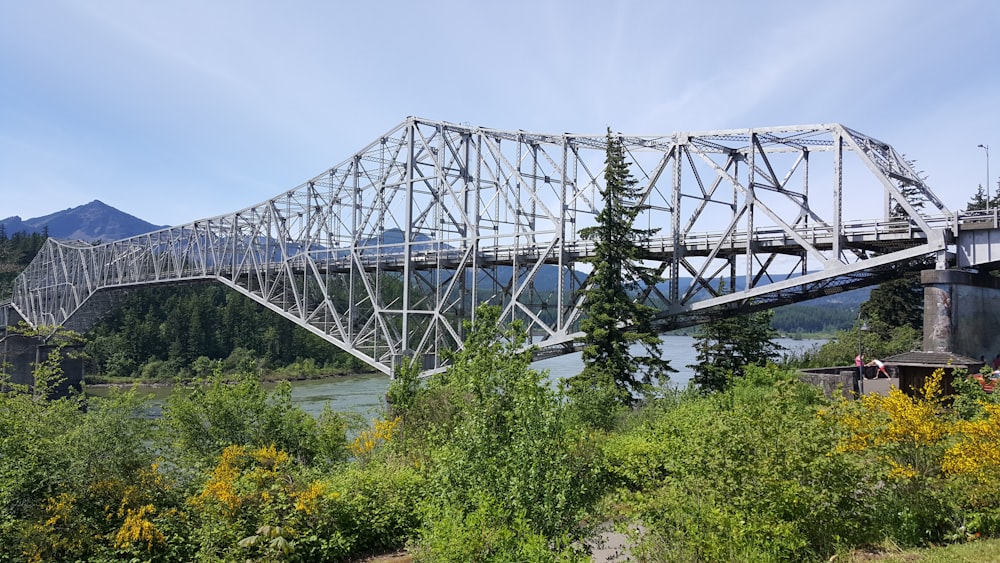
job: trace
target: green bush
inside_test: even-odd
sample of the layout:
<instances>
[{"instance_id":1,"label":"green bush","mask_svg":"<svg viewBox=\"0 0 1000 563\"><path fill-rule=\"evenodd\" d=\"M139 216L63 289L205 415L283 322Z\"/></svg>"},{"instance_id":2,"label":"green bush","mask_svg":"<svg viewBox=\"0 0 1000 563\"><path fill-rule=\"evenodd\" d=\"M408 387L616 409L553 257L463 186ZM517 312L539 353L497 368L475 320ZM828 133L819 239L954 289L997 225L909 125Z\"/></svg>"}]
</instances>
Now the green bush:
<instances>
[{"instance_id":1,"label":"green bush","mask_svg":"<svg viewBox=\"0 0 1000 563\"><path fill-rule=\"evenodd\" d=\"M604 448L607 459L606 470L620 492L609 501L623 506L624 518L641 523L646 529L637 549L651 560L807 560L828 556L859 532L855 517L861 508L850 494L859 474L850 457L832 455L835 441L816 414L824 400L817 389L797 382L793 373L773 368L748 367L746 375L723 393L701 398L688 396L671 408L664 409L661 415L608 440Z\"/></svg>"},{"instance_id":2,"label":"green bush","mask_svg":"<svg viewBox=\"0 0 1000 563\"><path fill-rule=\"evenodd\" d=\"M581 563L590 561L590 556L576 548L568 535L553 539L537 532L523 514L510 515L503 503L489 497L479 497L472 502L474 509L470 510L437 504L427 516L428 524L423 533L420 544L414 547L415 562L452 563L480 562Z\"/></svg>"},{"instance_id":3,"label":"green bush","mask_svg":"<svg viewBox=\"0 0 1000 563\"><path fill-rule=\"evenodd\" d=\"M590 436L581 428L571 424L562 401L545 380L544 375L530 369L530 355L522 350L526 335L518 324L506 328L499 326L499 310L494 307L480 307L475 323L466 326L468 337L462 350L454 354L447 372L432 377L426 386L419 385L413 365L406 365L388 391L392 412L401 416L400 430L390 446L391 455L418 463L426 477L424 484L427 492L418 547L433 553L441 539L441 530L464 520L462 515L484 517L484 499L489 499L489 518L501 529L515 532L526 541L542 538L548 543L559 542L564 537L580 538L584 535L583 514L599 496L597 451Z\"/></svg>"},{"instance_id":4,"label":"green bush","mask_svg":"<svg viewBox=\"0 0 1000 563\"><path fill-rule=\"evenodd\" d=\"M430 391L422 396L434 402L436 412L444 413L429 458L428 486L432 501L459 510L476 511L479 498L494 498L510 516L521 515L533 530L552 540L566 533L578 534L581 512L597 498L595 452L583 431L568 424L563 405L539 372L529 369L530 355L520 351L526 336L518 325L498 330L499 309L481 306L462 351L456 354L448 371L430 383ZM447 400L443 409L436 405Z\"/></svg>"},{"instance_id":5,"label":"green bush","mask_svg":"<svg viewBox=\"0 0 1000 563\"><path fill-rule=\"evenodd\" d=\"M202 467L210 464L229 445L260 446L273 445L304 461L309 461L325 448L318 443L316 420L291 402L290 387L286 381L269 393L252 374L244 372L236 383L228 383L219 374L209 381L198 382L193 388L176 387L164 406L162 422L168 437L177 454L189 462Z\"/></svg>"},{"instance_id":6,"label":"green bush","mask_svg":"<svg viewBox=\"0 0 1000 563\"><path fill-rule=\"evenodd\" d=\"M348 553L355 556L403 548L415 535L420 523L419 507L425 497L424 478L416 467L396 461L382 461L363 465L350 465L329 477L329 483L338 496L325 515L331 525L343 539Z\"/></svg>"}]
</instances>

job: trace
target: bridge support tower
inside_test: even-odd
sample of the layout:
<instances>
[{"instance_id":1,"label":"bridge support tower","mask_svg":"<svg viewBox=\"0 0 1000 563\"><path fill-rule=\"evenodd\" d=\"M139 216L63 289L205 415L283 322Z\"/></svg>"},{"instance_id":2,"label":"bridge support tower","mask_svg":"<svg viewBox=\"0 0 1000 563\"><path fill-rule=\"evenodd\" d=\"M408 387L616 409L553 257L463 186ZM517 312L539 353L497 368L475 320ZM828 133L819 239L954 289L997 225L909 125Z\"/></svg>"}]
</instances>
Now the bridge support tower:
<instances>
[{"instance_id":1,"label":"bridge support tower","mask_svg":"<svg viewBox=\"0 0 1000 563\"><path fill-rule=\"evenodd\" d=\"M34 385L34 367L47 360L56 346L39 337L16 334L8 329L22 319L10 306L0 308L0 363L0 373L6 377L9 384L24 385L30 388ZM80 392L84 373L84 364L81 345L63 346L62 357L60 364L63 380L53 393L55 397L67 395L71 392ZM11 390L0 385L0 393Z\"/></svg>"},{"instance_id":2,"label":"bridge support tower","mask_svg":"<svg viewBox=\"0 0 1000 563\"><path fill-rule=\"evenodd\" d=\"M923 350L935 352L949 352L973 358L985 357L987 364L1000 350L1000 279L984 273L974 273L962 270L926 270L921 273L921 280L924 290L924 317Z\"/></svg>"}]
</instances>

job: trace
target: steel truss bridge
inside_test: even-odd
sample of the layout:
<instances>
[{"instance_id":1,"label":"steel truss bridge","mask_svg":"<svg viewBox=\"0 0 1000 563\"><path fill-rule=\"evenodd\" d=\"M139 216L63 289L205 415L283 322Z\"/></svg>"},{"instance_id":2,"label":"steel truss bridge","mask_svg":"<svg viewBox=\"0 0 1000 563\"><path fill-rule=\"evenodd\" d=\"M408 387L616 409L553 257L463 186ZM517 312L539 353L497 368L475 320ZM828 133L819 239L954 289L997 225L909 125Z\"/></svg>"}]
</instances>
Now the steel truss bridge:
<instances>
[{"instance_id":1,"label":"steel truss bridge","mask_svg":"<svg viewBox=\"0 0 1000 563\"><path fill-rule=\"evenodd\" d=\"M504 321L522 320L540 349L556 353L572 350L584 304L581 295L594 245L579 236L600 210L607 136L505 131L410 117L338 165L272 199L231 213L104 244L50 240L17 280L12 299L2 310L33 325L59 325L86 331L128 289L156 284L207 281L222 283L309 330L388 375L403 356L419 357L426 372L442 368L442 352L462 346L463 326L483 301L501 306ZM730 314L768 308L879 283L902 272L953 265L956 236L964 219L948 211L909 162L890 145L838 124L648 135L613 135L621 140L648 209L638 219L635 227L660 229L646 245L646 264L656 268L664 282L641 290L636 297L656 307L662 330L701 323ZM869 219L845 220L844 208Z\"/></svg>"}]
</instances>

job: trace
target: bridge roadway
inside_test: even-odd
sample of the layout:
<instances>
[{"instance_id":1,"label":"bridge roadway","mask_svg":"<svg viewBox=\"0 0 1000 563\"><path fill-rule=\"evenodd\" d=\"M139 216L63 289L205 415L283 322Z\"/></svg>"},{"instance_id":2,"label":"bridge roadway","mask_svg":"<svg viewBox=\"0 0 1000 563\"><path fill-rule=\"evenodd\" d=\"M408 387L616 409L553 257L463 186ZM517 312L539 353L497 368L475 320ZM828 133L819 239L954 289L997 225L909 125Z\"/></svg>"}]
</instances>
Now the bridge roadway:
<instances>
[{"instance_id":1,"label":"bridge roadway","mask_svg":"<svg viewBox=\"0 0 1000 563\"><path fill-rule=\"evenodd\" d=\"M257 252L255 265L277 269L289 267L296 273L304 273L307 262L322 273L347 274L358 268L368 272L401 272L405 270L455 270L468 267L472 263L470 250L420 242L411 245L422 248L406 255L403 244L372 244L356 247L353 251L321 249L297 251L280 260L267 260L264 250L250 246L226 247L219 253L201 255L197 265L173 268L152 258L152 269L144 273L119 267L128 261L127 253L113 263L106 263L97 271L89 271L84 275L88 290L95 291L103 287L152 284L208 277L232 277L240 273L242 266L235 264L234 258ZM830 226L796 226L794 236L778 228L756 229L752 238L745 232L688 233L677 242L673 237L652 237L644 244L647 260L660 262L673 260L675 253L688 257L714 257L727 259L745 254L749 247L756 252L795 256L803 253L803 241L816 250L829 251L838 237ZM595 243L588 240L566 241L560 244L555 240L549 243L491 246L481 246L475 253L474 263L481 267L512 266L528 264L557 265L568 262L579 262L594 257ZM876 253L885 253L913 247L926 241L926 236L907 220L857 220L846 224L841 241L845 248ZM926 217L927 223L946 232L954 228L955 216ZM90 253L96 248L87 242L62 242ZM137 238L129 239L145 260L147 246ZM965 224L983 224L980 216L959 216ZM10 299L0 304L9 307ZM37 290L50 286L36 285Z\"/></svg>"},{"instance_id":2,"label":"bridge roadway","mask_svg":"<svg viewBox=\"0 0 1000 563\"><path fill-rule=\"evenodd\" d=\"M324 274L350 274L355 267L371 273L402 272L407 269L429 271L467 269L472 263L482 268L578 262L594 256L594 242L585 240L567 241L554 253L553 244L481 247L473 258L468 249L454 248L427 249L428 243L412 243L423 249L411 252L408 262L402 244L359 246L354 251L318 249L298 252L285 259L257 263L273 271L286 269L295 275L304 275L311 270ZM887 277L872 270L873 264L867 262L861 269L840 268L839 277L821 273L758 286L754 289L693 303L683 311L663 311L660 327L667 330L707 321L727 314L726 301L742 303L744 310L768 308L875 284ZM673 237L653 237L646 246L648 259L657 262L669 262L677 251L684 256L727 258L744 254L750 244L755 251L781 255L801 255L804 242L819 251L828 251L833 247L836 234L828 225L796 226L793 236L783 229L756 229L752 238L744 232L689 233L676 242ZM245 248L240 251L223 252L214 259L204 255L197 266L180 268L154 267L139 275L142 270L121 267L123 259L104 264L99 271L86 271L84 287L73 287L74 292L88 294L167 283L210 281L221 282L260 300L265 297L249 290L238 279L247 277L246 269L225 258L247 253ZM845 222L842 243L845 248L885 255L926 244L925 232L914 228L910 221L889 219ZM926 217L927 223L948 235L948 243L954 242L953 232L988 234L993 239L992 252L983 253L994 263L1000 255L1000 233L998 212L987 214L979 212ZM581 334L573 333L542 340L539 357L558 355L572 350L572 341ZM895 262L888 264L892 275L934 266L921 250L910 263ZM3 327L22 319L9 299L0 303L0 321ZM99 247L87 243L68 243L89 254ZM35 289L42 291L68 285L65 279L51 286L37 285ZM85 316L94 322L104 311ZM139 252L143 260L151 258L146 252Z\"/></svg>"},{"instance_id":3,"label":"bridge roadway","mask_svg":"<svg viewBox=\"0 0 1000 563\"><path fill-rule=\"evenodd\" d=\"M273 271L286 269L295 275L304 275L311 271L326 274L350 274L355 268L374 273L416 271L463 270L474 264L479 268L512 267L519 265L555 265L582 261L594 256L594 243L585 239L556 244L482 247L472 256L468 249L439 247L426 242L410 243L422 249L405 255L404 244L377 244L357 247L354 251L320 249L304 250L277 261L260 260L257 264ZM758 228L750 238L745 232L688 233L678 241L671 237L653 237L645 245L648 259L655 262L671 262L676 252L686 257L709 257L728 259L746 253L749 244L755 252L794 256L802 253L804 244L820 251L830 251L838 235L827 225L796 226L793 234L778 228ZM145 270L121 267L129 253L122 253L114 263L104 263L99 271L88 270L93 266L82 260L85 283L73 291L95 294L100 291L178 282L221 281L239 290L247 286L238 279L247 276L245 269L233 262L232 257L254 252L247 246L193 259L188 255L187 266L180 268L165 267L153 257L154 268ZM926 244L926 235L906 219L848 221L844 224L842 242L845 248L884 255ZM842 281L823 273L819 290L809 293L804 278L759 286L754 290L732 294L731 298L746 305L755 299L768 308L876 283L879 277L866 271L872 264L865 264L860 278L850 278L851 269L841 268ZM696 302L686 311L664 312L662 328L668 329L691 325L725 315L724 296L702 304L711 307L703 311ZM996 228L997 216L995 211L990 217L979 213L925 217L927 223L940 231L949 233L964 229ZM579 333L573 333L562 337L543 341L541 355L561 354ZM0 319L6 327L9 315L16 312L10 300L0 303ZM100 248L87 243L67 243L88 255ZM805 291L767 299L769 293L777 294L788 287ZM51 286L35 285L37 291L68 285L65 279ZM891 269L896 273L914 268L896 262ZM137 253L143 261L151 258L141 244ZM917 267L924 268L929 264L918 254Z\"/></svg>"}]
</instances>

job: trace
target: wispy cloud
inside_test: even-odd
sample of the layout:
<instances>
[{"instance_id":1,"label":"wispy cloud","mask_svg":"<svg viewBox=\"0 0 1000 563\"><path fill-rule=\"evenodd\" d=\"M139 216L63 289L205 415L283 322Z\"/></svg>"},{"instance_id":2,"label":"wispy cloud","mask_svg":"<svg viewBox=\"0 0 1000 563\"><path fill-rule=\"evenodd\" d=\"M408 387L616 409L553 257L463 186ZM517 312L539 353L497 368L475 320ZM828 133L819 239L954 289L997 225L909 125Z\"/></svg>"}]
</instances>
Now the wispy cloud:
<instances>
[{"instance_id":1,"label":"wispy cloud","mask_svg":"<svg viewBox=\"0 0 1000 563\"><path fill-rule=\"evenodd\" d=\"M935 185L962 186L940 195L953 207L963 203L965 190L981 181L983 157L974 144L994 142L1000 155L998 112L990 93L1000 91L1000 77L995 73L1000 2L850 1L831 3L717 1L709 3L528 1L481 4L454 0L364 3L234 1L149 3L63 1L6 5L0 23L0 74L9 79L0 90L0 190L10 195L0 213L33 216L98 199L157 223L176 223L240 208L273 195L342 160L408 115L510 129L599 133L606 127L640 133L839 121L886 140L921 162Z\"/></svg>"}]
</instances>

